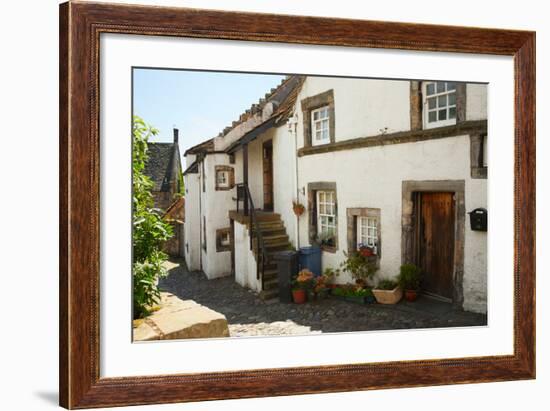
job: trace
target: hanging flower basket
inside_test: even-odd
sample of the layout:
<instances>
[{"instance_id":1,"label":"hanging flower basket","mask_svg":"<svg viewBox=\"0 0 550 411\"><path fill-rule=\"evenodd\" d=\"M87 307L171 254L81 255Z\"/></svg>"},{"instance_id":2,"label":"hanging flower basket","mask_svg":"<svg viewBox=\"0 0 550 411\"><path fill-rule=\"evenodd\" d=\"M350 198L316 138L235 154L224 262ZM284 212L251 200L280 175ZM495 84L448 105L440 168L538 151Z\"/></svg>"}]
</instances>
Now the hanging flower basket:
<instances>
[{"instance_id":1,"label":"hanging flower basket","mask_svg":"<svg viewBox=\"0 0 550 411\"><path fill-rule=\"evenodd\" d=\"M294 213L296 216L300 216L304 213L305 209L304 205L301 204L297 202L293 202L293 209Z\"/></svg>"}]
</instances>

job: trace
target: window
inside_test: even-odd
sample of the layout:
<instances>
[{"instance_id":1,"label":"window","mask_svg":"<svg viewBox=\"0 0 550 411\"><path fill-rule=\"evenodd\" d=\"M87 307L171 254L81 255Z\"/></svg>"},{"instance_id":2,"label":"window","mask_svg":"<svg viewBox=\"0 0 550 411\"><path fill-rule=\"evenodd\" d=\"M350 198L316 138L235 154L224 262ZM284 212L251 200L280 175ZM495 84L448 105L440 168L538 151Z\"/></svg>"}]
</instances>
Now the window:
<instances>
[{"instance_id":1,"label":"window","mask_svg":"<svg viewBox=\"0 0 550 411\"><path fill-rule=\"evenodd\" d=\"M330 246L334 246L334 239L336 232L336 200L334 191L317 191L317 233L321 244L325 244Z\"/></svg>"},{"instance_id":2,"label":"window","mask_svg":"<svg viewBox=\"0 0 550 411\"><path fill-rule=\"evenodd\" d=\"M312 140L312 145L316 145L325 144L330 142L329 106L325 106L311 111L311 118Z\"/></svg>"},{"instance_id":3,"label":"window","mask_svg":"<svg viewBox=\"0 0 550 411\"><path fill-rule=\"evenodd\" d=\"M216 232L216 251L218 252L229 251L231 250L231 229L232 228L228 227L227 228L217 229Z\"/></svg>"},{"instance_id":4,"label":"window","mask_svg":"<svg viewBox=\"0 0 550 411\"><path fill-rule=\"evenodd\" d=\"M426 128L436 127L448 125L456 124L457 111L456 102L456 83L452 82L428 82L424 84L424 118Z\"/></svg>"},{"instance_id":5,"label":"window","mask_svg":"<svg viewBox=\"0 0 550 411\"><path fill-rule=\"evenodd\" d=\"M378 241L378 223L376 217L358 217L357 222L357 247L363 245L374 249L375 254L377 253Z\"/></svg>"},{"instance_id":6,"label":"window","mask_svg":"<svg viewBox=\"0 0 550 411\"><path fill-rule=\"evenodd\" d=\"M217 191L224 190L229 190L233 188L234 184L234 172L233 167L224 165L216 165L215 168L215 188Z\"/></svg>"},{"instance_id":7,"label":"window","mask_svg":"<svg viewBox=\"0 0 550 411\"><path fill-rule=\"evenodd\" d=\"M301 105L304 137L304 147L308 147L313 146L329 144L335 142L335 108L334 91L330 89L319 94L307 97L301 100L300 105Z\"/></svg>"},{"instance_id":8,"label":"window","mask_svg":"<svg viewBox=\"0 0 550 411\"><path fill-rule=\"evenodd\" d=\"M350 254L359 248L360 244L373 248L378 260L381 258L382 250L381 225L381 209L377 208L362 207L358 208L346 208L347 224L347 249Z\"/></svg>"},{"instance_id":9,"label":"window","mask_svg":"<svg viewBox=\"0 0 550 411\"><path fill-rule=\"evenodd\" d=\"M216 179L218 187L227 187L229 184L229 175L228 171L218 171L216 177Z\"/></svg>"}]
</instances>

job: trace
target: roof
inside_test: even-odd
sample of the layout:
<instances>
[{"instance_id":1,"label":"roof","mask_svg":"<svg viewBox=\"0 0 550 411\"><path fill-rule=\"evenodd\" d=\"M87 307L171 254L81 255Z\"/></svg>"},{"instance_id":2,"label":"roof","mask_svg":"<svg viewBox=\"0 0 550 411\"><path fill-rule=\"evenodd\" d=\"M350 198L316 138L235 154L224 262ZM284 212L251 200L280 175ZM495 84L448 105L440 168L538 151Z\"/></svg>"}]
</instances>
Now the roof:
<instances>
[{"instance_id":1,"label":"roof","mask_svg":"<svg viewBox=\"0 0 550 411\"><path fill-rule=\"evenodd\" d=\"M214 139L212 138L210 139L202 142L192 147L191 147L184 152L184 156L186 156L189 154L197 154L206 151L210 151L214 149Z\"/></svg>"},{"instance_id":2,"label":"roof","mask_svg":"<svg viewBox=\"0 0 550 411\"><path fill-rule=\"evenodd\" d=\"M183 175L186 175L190 173L192 174L195 173L195 174L198 173L198 164L199 164L197 160L196 160L192 162L183 173Z\"/></svg>"},{"instance_id":3,"label":"roof","mask_svg":"<svg viewBox=\"0 0 550 411\"><path fill-rule=\"evenodd\" d=\"M253 116L261 112L266 104L271 102L275 103L275 109L271 116L252 130L245 134L245 136L258 128L268 122L272 122L272 125L278 125L287 120L290 115L292 115L298 94L305 79L305 76L294 75L290 75L284 78L278 87L273 88L248 109L239 116L238 120L233 121L231 125L226 127L219 133L217 137L223 137L240 124L244 123ZM188 154L198 154L214 151L214 137L184 151L184 157ZM225 152L232 152L237 147L244 136L226 148ZM192 172L189 169L185 172ZM274 118L277 120L273 123Z\"/></svg>"},{"instance_id":4,"label":"roof","mask_svg":"<svg viewBox=\"0 0 550 411\"><path fill-rule=\"evenodd\" d=\"M280 104L275 109L271 116L246 133L240 138L230 145L225 151L228 153L233 153L241 146L251 141L271 127L277 127L286 122L286 121L293 113L297 98L306 76L290 76L285 84L285 89L280 91L279 100Z\"/></svg>"},{"instance_id":5,"label":"roof","mask_svg":"<svg viewBox=\"0 0 550 411\"><path fill-rule=\"evenodd\" d=\"M185 203L185 197L179 197L167 208L163 216L164 219L168 221L174 221L182 223L185 219L185 211L184 207Z\"/></svg>"},{"instance_id":6,"label":"roof","mask_svg":"<svg viewBox=\"0 0 550 411\"><path fill-rule=\"evenodd\" d=\"M172 176L174 167L173 161L179 158L179 149L177 143L168 143L148 142L148 159L145 166L144 174L151 178L154 184L153 191L170 191L170 181L178 176Z\"/></svg>"}]
</instances>

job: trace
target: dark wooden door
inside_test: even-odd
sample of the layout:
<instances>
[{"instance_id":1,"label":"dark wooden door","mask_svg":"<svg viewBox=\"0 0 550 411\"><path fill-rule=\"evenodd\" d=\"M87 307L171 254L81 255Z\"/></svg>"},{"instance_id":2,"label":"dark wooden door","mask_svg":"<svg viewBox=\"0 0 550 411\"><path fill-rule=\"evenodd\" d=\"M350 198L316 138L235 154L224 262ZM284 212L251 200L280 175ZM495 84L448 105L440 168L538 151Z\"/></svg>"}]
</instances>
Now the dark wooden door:
<instances>
[{"instance_id":1,"label":"dark wooden door","mask_svg":"<svg viewBox=\"0 0 550 411\"><path fill-rule=\"evenodd\" d=\"M424 291L452 300L453 291L454 252L455 240L455 209L453 193L437 193L419 193L419 201L418 248L418 262L423 271L424 275L422 286Z\"/></svg>"},{"instance_id":2,"label":"dark wooden door","mask_svg":"<svg viewBox=\"0 0 550 411\"><path fill-rule=\"evenodd\" d=\"M269 141L263 144L263 180L264 202L264 210L269 211L273 211L273 150L272 143L273 142Z\"/></svg>"}]
</instances>

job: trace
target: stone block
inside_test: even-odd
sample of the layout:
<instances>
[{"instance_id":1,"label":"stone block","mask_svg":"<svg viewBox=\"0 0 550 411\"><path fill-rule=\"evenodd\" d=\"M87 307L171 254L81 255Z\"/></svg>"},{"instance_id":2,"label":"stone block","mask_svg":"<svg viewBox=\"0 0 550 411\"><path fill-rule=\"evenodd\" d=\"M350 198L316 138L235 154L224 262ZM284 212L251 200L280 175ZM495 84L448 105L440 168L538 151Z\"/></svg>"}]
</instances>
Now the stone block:
<instances>
[{"instance_id":1,"label":"stone block","mask_svg":"<svg viewBox=\"0 0 550 411\"><path fill-rule=\"evenodd\" d=\"M162 293L161 298L161 308L150 316L143 322L138 327L134 328L134 341L167 340L176 339L199 338L220 338L229 336L229 330L227 320L224 315L199 304L191 300L182 300L171 294L167 293Z\"/></svg>"}]
</instances>

